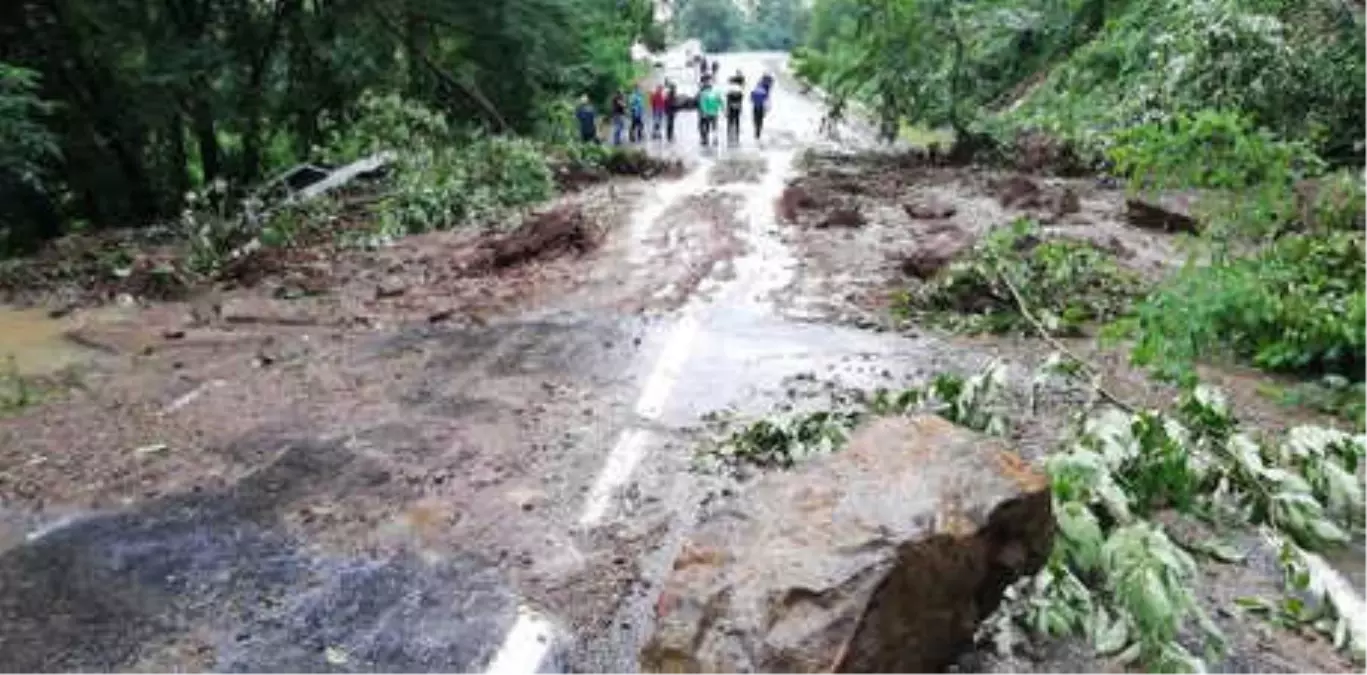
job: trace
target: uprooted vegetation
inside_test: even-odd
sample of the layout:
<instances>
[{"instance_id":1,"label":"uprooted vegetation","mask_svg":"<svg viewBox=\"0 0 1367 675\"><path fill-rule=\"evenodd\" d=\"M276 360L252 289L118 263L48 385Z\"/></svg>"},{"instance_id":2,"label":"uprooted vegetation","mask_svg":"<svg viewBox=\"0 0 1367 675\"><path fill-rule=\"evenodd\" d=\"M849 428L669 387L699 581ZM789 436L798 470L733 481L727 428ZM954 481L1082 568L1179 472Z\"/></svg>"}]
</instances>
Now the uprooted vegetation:
<instances>
[{"instance_id":1,"label":"uprooted vegetation","mask_svg":"<svg viewBox=\"0 0 1367 675\"><path fill-rule=\"evenodd\" d=\"M1364 438L1318 427L1295 427L1279 442L1260 442L1242 430L1217 392L1200 387L1184 393L1174 414L1120 412L1112 409L1087 417L1046 464L1053 488L1059 536L1049 565L1036 578L1018 583L1005 608L986 629L1000 649L1009 649L1023 639L1022 629L1043 636L1085 635L1099 653L1125 663L1138 661L1150 668L1190 672L1224 656L1225 644L1220 630L1193 595L1194 553L1233 563L1242 556L1218 541L1176 542L1153 520L1166 511L1204 520L1226 535L1251 527L1279 548L1286 571L1288 597L1279 605L1295 609L1305 625L1330 637L1333 645L1361 659L1364 645L1356 643L1350 617L1340 617L1330 598L1316 595L1323 589L1305 570L1305 553L1348 544L1362 536L1363 487L1357 473L1363 459ZM1204 660L1191 652L1193 633L1205 654Z\"/></svg>"},{"instance_id":2,"label":"uprooted vegetation","mask_svg":"<svg viewBox=\"0 0 1367 675\"><path fill-rule=\"evenodd\" d=\"M1063 238L1041 239L1036 223L1022 219L1008 227L998 228L925 283L904 294L901 310L911 316L964 330L998 333L1013 331L1030 332L1036 328L1030 322L1038 319L1042 328L1056 334L1078 334L1085 324L1109 321L1125 314L1143 287L1138 276L1116 264L1109 253L1088 242Z\"/></svg>"},{"instance_id":3,"label":"uprooted vegetation","mask_svg":"<svg viewBox=\"0 0 1367 675\"><path fill-rule=\"evenodd\" d=\"M1232 656L1229 649L1253 645L1225 639L1231 616L1244 623L1267 618L1279 628L1321 638L1360 663L1364 647L1352 617L1342 616L1305 555L1359 541L1363 534L1364 488L1359 477L1367 438L1318 427L1296 427L1276 441L1265 441L1242 429L1218 392L1201 386L1184 392L1170 411L1125 411L1110 405L1091 407L1076 415L1045 462L1052 489L1057 530L1054 548L1046 568L1009 588L1001 608L979 628L983 646L1007 655L1033 641L1066 638L1086 639L1101 659L1163 671L1201 671ZM996 364L971 377L937 376L928 387L863 395L854 405L751 423L705 447L700 458L708 465L743 474L752 469L782 470L811 457L840 450L851 429L872 417L934 411L963 426L1002 436L1015 423L1001 395L1010 385ZM1214 606L1196 592L1197 570L1205 565L1242 565L1247 554L1229 541L1273 548L1284 570L1285 595L1281 598L1240 597L1233 606ZM1176 518L1201 522L1215 537L1174 537L1165 524Z\"/></svg>"}]
</instances>

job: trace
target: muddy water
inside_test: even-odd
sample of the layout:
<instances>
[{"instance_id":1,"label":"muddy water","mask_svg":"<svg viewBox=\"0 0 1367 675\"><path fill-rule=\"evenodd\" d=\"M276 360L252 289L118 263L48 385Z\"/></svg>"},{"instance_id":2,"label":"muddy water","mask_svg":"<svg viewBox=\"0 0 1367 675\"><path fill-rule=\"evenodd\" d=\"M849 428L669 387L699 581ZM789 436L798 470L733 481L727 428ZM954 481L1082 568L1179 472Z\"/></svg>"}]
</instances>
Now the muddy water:
<instances>
[{"instance_id":1,"label":"muddy water","mask_svg":"<svg viewBox=\"0 0 1367 675\"><path fill-rule=\"evenodd\" d=\"M0 364L7 373L12 366L20 375L40 375L49 374L77 364L91 357L93 352L68 339L66 334L76 326L72 319L52 319L45 310L0 307L0 358L6 363Z\"/></svg>"}]
</instances>

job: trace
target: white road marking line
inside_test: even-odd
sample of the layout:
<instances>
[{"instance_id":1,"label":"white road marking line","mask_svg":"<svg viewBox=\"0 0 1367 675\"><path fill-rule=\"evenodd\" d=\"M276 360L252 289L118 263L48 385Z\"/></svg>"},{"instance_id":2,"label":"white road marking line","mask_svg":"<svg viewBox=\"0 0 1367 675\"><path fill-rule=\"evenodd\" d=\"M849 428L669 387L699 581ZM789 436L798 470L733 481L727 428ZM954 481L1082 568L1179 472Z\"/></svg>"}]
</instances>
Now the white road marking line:
<instances>
[{"instance_id":1,"label":"white road marking line","mask_svg":"<svg viewBox=\"0 0 1367 675\"><path fill-rule=\"evenodd\" d=\"M647 419L656 419L662 414L669 395L678 382L700 329L699 323L692 311L686 311L674 327L662 351L650 373L634 408L637 415ZM591 489L579 522L582 527L595 527L606 514L615 491L628 481L645 452L649 434L644 430L632 428L625 430L609 453L603 468Z\"/></svg>"},{"instance_id":2,"label":"white road marking line","mask_svg":"<svg viewBox=\"0 0 1367 675\"><path fill-rule=\"evenodd\" d=\"M610 505L614 491L628 479L643 455L649 435L646 431L639 429L629 429L622 434L610 453L603 469L592 487L579 522L582 527L593 527L601 521Z\"/></svg>"},{"instance_id":3,"label":"white road marking line","mask_svg":"<svg viewBox=\"0 0 1367 675\"><path fill-rule=\"evenodd\" d=\"M225 382L221 380L211 380L200 385L183 395L174 400L163 409L162 413L163 415L175 412L191 403L205 393L209 388L223 385Z\"/></svg>"},{"instance_id":4,"label":"white road marking line","mask_svg":"<svg viewBox=\"0 0 1367 675\"><path fill-rule=\"evenodd\" d=\"M683 373L683 369L699 332L700 324L692 312L685 312L674 328L647 380L635 407L635 412L642 417L654 420L662 414L664 405L669 394Z\"/></svg>"},{"instance_id":5,"label":"white road marking line","mask_svg":"<svg viewBox=\"0 0 1367 675\"><path fill-rule=\"evenodd\" d=\"M554 628L548 620L529 608L519 607L518 616L511 630L485 672L490 674L517 673L534 673L550 649Z\"/></svg>"}]
</instances>

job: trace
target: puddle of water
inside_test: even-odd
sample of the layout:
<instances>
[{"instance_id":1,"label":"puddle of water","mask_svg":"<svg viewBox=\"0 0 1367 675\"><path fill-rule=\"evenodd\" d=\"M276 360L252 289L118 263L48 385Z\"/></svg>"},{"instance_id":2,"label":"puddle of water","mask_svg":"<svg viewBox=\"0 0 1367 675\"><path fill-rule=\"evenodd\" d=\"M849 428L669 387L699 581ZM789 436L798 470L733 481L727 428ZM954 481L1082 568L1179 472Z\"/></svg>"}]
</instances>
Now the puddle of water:
<instances>
[{"instance_id":1,"label":"puddle of water","mask_svg":"<svg viewBox=\"0 0 1367 675\"><path fill-rule=\"evenodd\" d=\"M51 318L45 310L0 307L0 359L7 361L12 360L13 366L20 375L36 375L49 374L78 363L91 356L92 352L66 338L66 333L75 326L68 320ZM1 366L7 373L11 365L4 362Z\"/></svg>"}]
</instances>

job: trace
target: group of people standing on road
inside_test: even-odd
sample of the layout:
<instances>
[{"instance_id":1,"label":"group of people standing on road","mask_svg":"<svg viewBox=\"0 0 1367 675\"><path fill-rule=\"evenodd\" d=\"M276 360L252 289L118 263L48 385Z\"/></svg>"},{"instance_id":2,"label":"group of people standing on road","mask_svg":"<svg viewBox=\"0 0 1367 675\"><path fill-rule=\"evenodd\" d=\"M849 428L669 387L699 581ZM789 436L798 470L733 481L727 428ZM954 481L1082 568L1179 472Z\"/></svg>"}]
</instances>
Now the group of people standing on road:
<instances>
[{"instance_id":1,"label":"group of people standing on road","mask_svg":"<svg viewBox=\"0 0 1367 675\"><path fill-rule=\"evenodd\" d=\"M624 130L631 144L645 141L647 113L651 122L652 138L658 140L663 138L672 144L675 134L675 118L686 106L672 81L667 79L647 95L638 84L629 94L619 91L612 97L610 105L613 145L622 145ZM745 97L745 78L739 70L729 80L725 94L712 85L719 68L719 62L703 60L700 66L699 91L694 105L698 113L699 130L702 146L715 145L719 117L725 111L728 141L732 144L740 143L740 127ZM774 78L766 73L750 93L755 140L760 140ZM597 114L586 94L581 100L575 112L582 142L598 143Z\"/></svg>"},{"instance_id":2,"label":"group of people standing on road","mask_svg":"<svg viewBox=\"0 0 1367 675\"><path fill-rule=\"evenodd\" d=\"M703 145L716 144L710 142L717 131L719 117L724 107L728 142L733 145L739 143L741 132L741 120L746 96L744 75L738 70L728 81L728 87L724 94L718 91L712 81L718 69L718 63L712 62L711 73L702 75L698 102L700 138ZM769 96L773 81L772 75L765 74L750 93L754 137L758 142L762 133L764 119L769 107Z\"/></svg>"}]
</instances>

